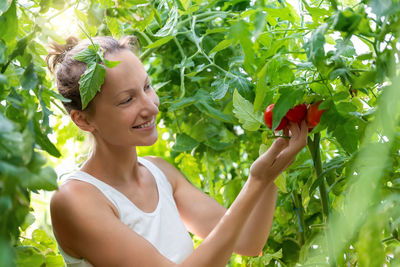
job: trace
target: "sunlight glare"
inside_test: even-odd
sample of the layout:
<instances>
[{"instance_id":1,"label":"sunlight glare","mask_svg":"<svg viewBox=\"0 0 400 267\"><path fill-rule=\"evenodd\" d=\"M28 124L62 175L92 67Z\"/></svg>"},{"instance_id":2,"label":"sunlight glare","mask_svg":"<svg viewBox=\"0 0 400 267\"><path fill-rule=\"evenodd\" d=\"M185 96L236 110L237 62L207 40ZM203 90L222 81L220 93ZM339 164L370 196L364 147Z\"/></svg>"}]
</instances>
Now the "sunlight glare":
<instances>
[{"instance_id":1,"label":"sunlight glare","mask_svg":"<svg viewBox=\"0 0 400 267\"><path fill-rule=\"evenodd\" d=\"M68 36L72 35L77 36L80 31L80 30L76 22L77 21L73 8L68 8L67 10L51 19L49 23L59 36L61 36L65 38ZM57 13L55 12L51 12L55 14Z\"/></svg>"}]
</instances>

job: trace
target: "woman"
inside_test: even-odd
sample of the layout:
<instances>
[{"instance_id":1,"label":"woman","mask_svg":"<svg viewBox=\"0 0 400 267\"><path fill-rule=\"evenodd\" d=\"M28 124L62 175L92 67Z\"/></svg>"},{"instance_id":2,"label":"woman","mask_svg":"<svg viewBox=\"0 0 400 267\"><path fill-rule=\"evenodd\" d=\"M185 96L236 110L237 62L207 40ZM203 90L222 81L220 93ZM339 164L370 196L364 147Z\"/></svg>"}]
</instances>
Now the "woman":
<instances>
[{"instance_id":1,"label":"woman","mask_svg":"<svg viewBox=\"0 0 400 267\"><path fill-rule=\"evenodd\" d=\"M135 147L153 145L157 139L156 118L160 102L150 83L149 78L141 62L131 50L129 37L119 41L109 37L97 37L93 40L104 50L106 60L121 61L115 68L106 68L106 77L100 91L83 111L81 106L78 80L86 69L86 65L71 58L77 53L85 49L91 43L87 40L80 42L74 38L69 38L65 46L53 44L54 51L47 56L49 67L53 72L57 68L56 80L59 92L72 101L64 104L72 120L79 128L92 134L95 140L92 153L80 170L68 177L54 194L50 202L53 230L61 251L68 266L126 266L153 267L176 266L204 267L225 266L233 252L244 255L259 255L268 237L272 222L276 199L277 190L273 180L292 163L297 153L306 145L307 129L304 120L300 128L296 123L289 125L287 133L291 136L290 140L277 138L268 151L259 157L251 166L249 178L231 207L227 210L210 197L191 185L177 169L161 158L153 157L139 158ZM188 231L205 239L195 251Z\"/></svg>"}]
</instances>

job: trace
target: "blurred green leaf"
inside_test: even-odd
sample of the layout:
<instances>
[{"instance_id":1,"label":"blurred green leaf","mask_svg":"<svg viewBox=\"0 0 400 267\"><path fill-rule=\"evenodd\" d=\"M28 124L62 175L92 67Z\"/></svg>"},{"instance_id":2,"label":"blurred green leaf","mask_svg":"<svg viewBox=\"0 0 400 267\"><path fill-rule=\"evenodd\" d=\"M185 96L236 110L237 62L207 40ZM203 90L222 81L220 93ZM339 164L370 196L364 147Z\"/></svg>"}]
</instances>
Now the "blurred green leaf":
<instances>
[{"instance_id":1,"label":"blurred green leaf","mask_svg":"<svg viewBox=\"0 0 400 267\"><path fill-rule=\"evenodd\" d=\"M18 22L16 10L16 0L12 0L9 7L0 17L0 33L1 39L2 39L7 43L11 42L12 41L16 38L18 31ZM5 10L5 3L3 2L0 7Z\"/></svg>"},{"instance_id":2,"label":"blurred green leaf","mask_svg":"<svg viewBox=\"0 0 400 267\"><path fill-rule=\"evenodd\" d=\"M259 129L259 127L263 124L262 119L262 113L254 113L253 105L239 94L237 90L235 90L233 96L233 103L234 109L233 111L235 115L239 120L239 122L243 124L242 127L247 130L251 131L255 131Z\"/></svg>"},{"instance_id":3,"label":"blurred green leaf","mask_svg":"<svg viewBox=\"0 0 400 267\"><path fill-rule=\"evenodd\" d=\"M149 49L150 48L155 48L163 45L167 43L175 37L173 36L166 36L168 37L164 37L146 46L145 48Z\"/></svg>"},{"instance_id":4,"label":"blurred green leaf","mask_svg":"<svg viewBox=\"0 0 400 267\"><path fill-rule=\"evenodd\" d=\"M34 66L31 62L25 70L23 75L21 78L21 86L25 89L33 89L38 85L39 81L39 79L35 71L34 70Z\"/></svg>"},{"instance_id":5,"label":"blurred green leaf","mask_svg":"<svg viewBox=\"0 0 400 267\"><path fill-rule=\"evenodd\" d=\"M198 142L189 136L185 134L180 134L176 137L176 141L173 147L171 148L175 151L180 152L189 151L199 145L199 142Z\"/></svg>"}]
</instances>

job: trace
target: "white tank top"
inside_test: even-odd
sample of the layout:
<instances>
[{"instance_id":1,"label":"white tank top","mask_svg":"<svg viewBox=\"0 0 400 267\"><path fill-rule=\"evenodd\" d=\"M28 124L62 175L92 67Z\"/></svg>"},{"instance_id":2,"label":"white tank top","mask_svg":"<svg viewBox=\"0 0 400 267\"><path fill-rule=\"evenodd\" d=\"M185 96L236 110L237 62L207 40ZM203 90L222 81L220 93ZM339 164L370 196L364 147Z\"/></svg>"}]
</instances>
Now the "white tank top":
<instances>
[{"instance_id":1,"label":"white tank top","mask_svg":"<svg viewBox=\"0 0 400 267\"><path fill-rule=\"evenodd\" d=\"M138 158L139 163L145 166L151 173L156 181L159 197L159 201L156 209L152 212L148 213L141 210L137 207L123 194L111 186L82 171L77 171L62 180L62 184L69 180L74 179L90 183L98 188L111 202L117 209L119 213L119 217L122 222L151 243L160 253L173 262L180 263L193 251L193 242L179 215L173 196L172 187L162 171L155 165L151 162L143 158ZM67 254L58 246L61 253L68 267L93 267L90 263L84 259L79 259L72 257Z\"/></svg>"}]
</instances>

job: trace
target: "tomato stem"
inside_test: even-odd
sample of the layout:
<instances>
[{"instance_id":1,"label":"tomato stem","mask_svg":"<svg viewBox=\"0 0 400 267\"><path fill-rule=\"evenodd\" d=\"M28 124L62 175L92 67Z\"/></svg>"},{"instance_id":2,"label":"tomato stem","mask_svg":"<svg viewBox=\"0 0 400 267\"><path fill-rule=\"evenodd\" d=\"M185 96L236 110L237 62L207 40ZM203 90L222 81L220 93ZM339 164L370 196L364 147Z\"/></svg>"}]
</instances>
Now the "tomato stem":
<instances>
[{"instance_id":1,"label":"tomato stem","mask_svg":"<svg viewBox=\"0 0 400 267\"><path fill-rule=\"evenodd\" d=\"M306 238L305 238L307 230L307 227L304 220L304 210L301 199L301 195L298 194L296 190L292 192L292 198L294 206L294 209L298 218L299 228L300 231L299 236L299 245L302 246L304 245L305 241Z\"/></svg>"},{"instance_id":2,"label":"tomato stem","mask_svg":"<svg viewBox=\"0 0 400 267\"><path fill-rule=\"evenodd\" d=\"M314 170L315 168L317 179L321 176L319 187L320 196L323 212L323 220L326 225L325 232L328 244L329 260L330 266L336 266L335 251L333 241L333 237L330 225L331 218L329 208L329 198L327 190L325 184L325 177L322 177L322 171L323 173L320 146L320 139L321 137L319 132L314 134L314 139L312 140L308 136L308 147L314 163Z\"/></svg>"}]
</instances>

